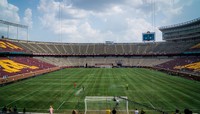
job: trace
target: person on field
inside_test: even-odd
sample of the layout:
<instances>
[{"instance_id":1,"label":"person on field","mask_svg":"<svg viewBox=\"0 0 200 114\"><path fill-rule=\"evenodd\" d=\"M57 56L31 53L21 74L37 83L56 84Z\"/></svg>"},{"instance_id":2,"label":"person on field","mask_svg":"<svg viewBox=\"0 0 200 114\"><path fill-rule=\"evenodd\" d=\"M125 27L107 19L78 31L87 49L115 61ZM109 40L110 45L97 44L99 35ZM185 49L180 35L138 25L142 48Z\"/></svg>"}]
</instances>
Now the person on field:
<instances>
[{"instance_id":1,"label":"person on field","mask_svg":"<svg viewBox=\"0 0 200 114\"><path fill-rule=\"evenodd\" d=\"M136 109L134 112L134 114L139 114L139 110Z\"/></svg>"},{"instance_id":2,"label":"person on field","mask_svg":"<svg viewBox=\"0 0 200 114\"><path fill-rule=\"evenodd\" d=\"M116 102L115 107L118 107L119 103L119 98L118 100L115 96L113 100Z\"/></svg>"},{"instance_id":3,"label":"person on field","mask_svg":"<svg viewBox=\"0 0 200 114\"><path fill-rule=\"evenodd\" d=\"M119 99L116 99L116 107L119 106Z\"/></svg>"},{"instance_id":4,"label":"person on field","mask_svg":"<svg viewBox=\"0 0 200 114\"><path fill-rule=\"evenodd\" d=\"M175 111L175 114L180 114L179 110L177 108Z\"/></svg>"},{"instance_id":5,"label":"person on field","mask_svg":"<svg viewBox=\"0 0 200 114\"><path fill-rule=\"evenodd\" d=\"M10 108L8 109L9 113L12 113L12 107L8 107Z\"/></svg>"},{"instance_id":6,"label":"person on field","mask_svg":"<svg viewBox=\"0 0 200 114\"><path fill-rule=\"evenodd\" d=\"M53 113L54 110L52 106L50 106L49 110L50 114L54 114Z\"/></svg>"},{"instance_id":7,"label":"person on field","mask_svg":"<svg viewBox=\"0 0 200 114\"><path fill-rule=\"evenodd\" d=\"M130 85L126 84L126 90L128 90L128 86Z\"/></svg>"},{"instance_id":8,"label":"person on field","mask_svg":"<svg viewBox=\"0 0 200 114\"><path fill-rule=\"evenodd\" d=\"M24 107L23 112L23 114L27 113L26 112L26 109Z\"/></svg>"},{"instance_id":9,"label":"person on field","mask_svg":"<svg viewBox=\"0 0 200 114\"><path fill-rule=\"evenodd\" d=\"M84 92L85 88L84 85L82 85L82 89Z\"/></svg>"},{"instance_id":10,"label":"person on field","mask_svg":"<svg viewBox=\"0 0 200 114\"><path fill-rule=\"evenodd\" d=\"M145 114L145 112L142 108L141 113L141 114Z\"/></svg>"},{"instance_id":11,"label":"person on field","mask_svg":"<svg viewBox=\"0 0 200 114\"><path fill-rule=\"evenodd\" d=\"M76 110L74 110L73 109L72 114L78 114Z\"/></svg>"},{"instance_id":12,"label":"person on field","mask_svg":"<svg viewBox=\"0 0 200 114\"><path fill-rule=\"evenodd\" d=\"M76 82L74 82L74 88L76 88Z\"/></svg>"},{"instance_id":13,"label":"person on field","mask_svg":"<svg viewBox=\"0 0 200 114\"><path fill-rule=\"evenodd\" d=\"M2 113L5 114L7 113L7 107L5 105L2 110Z\"/></svg>"},{"instance_id":14,"label":"person on field","mask_svg":"<svg viewBox=\"0 0 200 114\"><path fill-rule=\"evenodd\" d=\"M185 109L184 112L184 114L192 114L192 111L188 109Z\"/></svg>"},{"instance_id":15,"label":"person on field","mask_svg":"<svg viewBox=\"0 0 200 114\"><path fill-rule=\"evenodd\" d=\"M111 110L109 109L107 109L106 112L106 114L111 114Z\"/></svg>"},{"instance_id":16,"label":"person on field","mask_svg":"<svg viewBox=\"0 0 200 114\"><path fill-rule=\"evenodd\" d=\"M116 114L117 112L115 108L113 108L112 113L112 114Z\"/></svg>"},{"instance_id":17,"label":"person on field","mask_svg":"<svg viewBox=\"0 0 200 114\"><path fill-rule=\"evenodd\" d=\"M17 107L15 105L14 109L13 109L15 114L17 114Z\"/></svg>"}]
</instances>

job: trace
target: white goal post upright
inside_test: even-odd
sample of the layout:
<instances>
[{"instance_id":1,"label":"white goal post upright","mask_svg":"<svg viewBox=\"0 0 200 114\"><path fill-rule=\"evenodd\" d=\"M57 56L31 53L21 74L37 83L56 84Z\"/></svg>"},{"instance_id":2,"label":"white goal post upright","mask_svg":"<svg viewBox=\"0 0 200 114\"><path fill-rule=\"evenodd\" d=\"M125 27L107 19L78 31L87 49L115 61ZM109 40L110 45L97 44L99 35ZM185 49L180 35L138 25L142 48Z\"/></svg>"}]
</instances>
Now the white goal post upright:
<instances>
[{"instance_id":1,"label":"white goal post upright","mask_svg":"<svg viewBox=\"0 0 200 114\"><path fill-rule=\"evenodd\" d=\"M114 108L116 108L117 111L123 111L124 113L125 114L129 114L128 107L128 100L124 100L129 98L126 96L114 97L116 96L86 96L84 100L85 104L85 114L86 114L91 111L92 112L100 111L107 112L105 111L109 109L112 110ZM117 106L117 102L118 100L118 104Z\"/></svg>"}]
</instances>

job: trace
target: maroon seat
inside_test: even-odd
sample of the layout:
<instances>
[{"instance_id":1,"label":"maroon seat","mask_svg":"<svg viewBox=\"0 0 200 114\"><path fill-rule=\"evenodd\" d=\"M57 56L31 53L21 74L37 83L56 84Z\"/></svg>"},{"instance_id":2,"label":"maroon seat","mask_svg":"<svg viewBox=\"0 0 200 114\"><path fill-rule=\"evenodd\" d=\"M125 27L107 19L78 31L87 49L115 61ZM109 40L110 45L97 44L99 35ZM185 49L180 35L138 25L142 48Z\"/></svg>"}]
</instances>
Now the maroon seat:
<instances>
[{"instance_id":1,"label":"maroon seat","mask_svg":"<svg viewBox=\"0 0 200 114\"><path fill-rule=\"evenodd\" d=\"M6 76L10 76L20 74L27 73L39 70L48 69L56 66L51 64L32 58L33 57L0 57L0 77ZM17 66L14 66L16 65L18 64L20 68L21 65L21 68L17 70L19 70L20 71L12 72L6 71L6 69L8 70L10 68L11 70L15 71ZM13 62L15 63L12 63L11 64L12 65L9 65L10 63L7 62L2 60L9 60L9 62ZM15 64L13 66L12 64ZM5 67L10 67L8 68L7 68Z\"/></svg>"}]
</instances>

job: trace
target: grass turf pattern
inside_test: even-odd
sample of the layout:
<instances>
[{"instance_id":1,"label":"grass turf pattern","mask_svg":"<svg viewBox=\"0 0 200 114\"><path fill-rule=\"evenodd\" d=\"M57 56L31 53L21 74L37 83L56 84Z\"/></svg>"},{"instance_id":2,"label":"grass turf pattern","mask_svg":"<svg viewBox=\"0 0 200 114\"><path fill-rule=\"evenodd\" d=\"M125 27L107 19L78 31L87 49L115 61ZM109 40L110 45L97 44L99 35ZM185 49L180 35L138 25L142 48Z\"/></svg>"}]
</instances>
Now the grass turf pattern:
<instances>
[{"instance_id":1,"label":"grass turf pattern","mask_svg":"<svg viewBox=\"0 0 200 114\"><path fill-rule=\"evenodd\" d=\"M127 96L131 100L151 107L161 109L168 112L171 112L178 108L182 113L185 108L189 108L194 112L200 113L200 82L189 80L175 76L171 76L167 74L160 72L152 70L141 68L127 68L99 69L92 68L88 69L82 68L71 68L69 69L65 69L26 80L11 84L0 88L0 108L6 105L14 107L16 105L19 111L25 107L27 111L42 112L47 112L50 105L53 105L55 112L63 112L64 110L68 110L75 109L84 110L84 100L85 96ZM129 102L129 109L133 110L136 108L140 109L141 107ZM84 84L85 89L84 91L80 91L80 90ZM129 89L126 91L126 84L128 84ZM76 83L77 87L75 89L73 84Z\"/></svg>"}]
</instances>

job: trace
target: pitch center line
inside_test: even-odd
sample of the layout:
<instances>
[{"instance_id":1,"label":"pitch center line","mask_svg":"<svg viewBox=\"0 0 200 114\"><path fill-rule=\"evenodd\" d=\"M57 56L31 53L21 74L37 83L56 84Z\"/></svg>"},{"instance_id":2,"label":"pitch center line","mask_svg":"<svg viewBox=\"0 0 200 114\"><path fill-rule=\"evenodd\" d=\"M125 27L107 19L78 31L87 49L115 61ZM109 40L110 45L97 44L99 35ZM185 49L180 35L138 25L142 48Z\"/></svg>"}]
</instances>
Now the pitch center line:
<instances>
[{"instance_id":1,"label":"pitch center line","mask_svg":"<svg viewBox=\"0 0 200 114\"><path fill-rule=\"evenodd\" d=\"M58 110L66 101L63 101L59 107L56 109Z\"/></svg>"}]
</instances>

